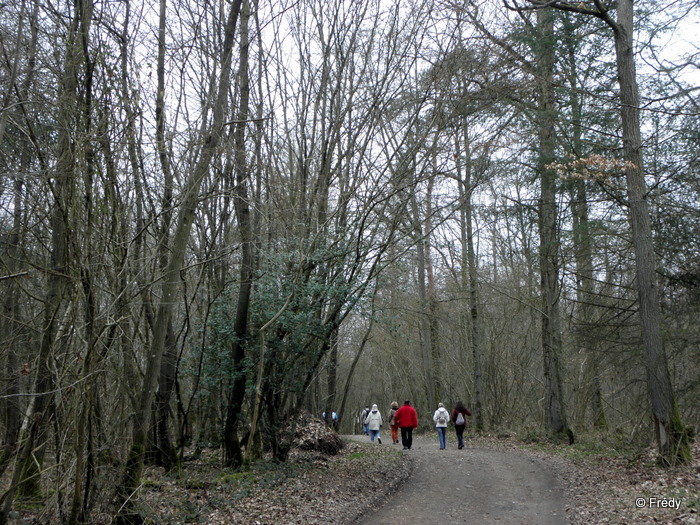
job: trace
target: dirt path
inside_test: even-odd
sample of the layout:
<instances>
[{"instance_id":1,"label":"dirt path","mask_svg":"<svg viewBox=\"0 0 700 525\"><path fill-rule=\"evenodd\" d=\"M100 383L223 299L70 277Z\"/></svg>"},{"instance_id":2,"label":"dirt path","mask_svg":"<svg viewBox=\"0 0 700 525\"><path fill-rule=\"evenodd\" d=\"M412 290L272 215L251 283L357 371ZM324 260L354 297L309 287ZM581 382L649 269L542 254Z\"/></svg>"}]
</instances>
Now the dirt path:
<instances>
[{"instance_id":1,"label":"dirt path","mask_svg":"<svg viewBox=\"0 0 700 525\"><path fill-rule=\"evenodd\" d=\"M428 523L478 523L557 525L567 523L564 507L564 494L555 477L544 464L533 458L519 452L470 448L468 440L464 449L458 450L454 441L449 441L447 450L439 450L437 436L416 436L411 450L405 452L414 458L412 475L399 490L378 508L369 510L355 523L365 524ZM386 443L381 446L401 447Z\"/></svg>"}]
</instances>

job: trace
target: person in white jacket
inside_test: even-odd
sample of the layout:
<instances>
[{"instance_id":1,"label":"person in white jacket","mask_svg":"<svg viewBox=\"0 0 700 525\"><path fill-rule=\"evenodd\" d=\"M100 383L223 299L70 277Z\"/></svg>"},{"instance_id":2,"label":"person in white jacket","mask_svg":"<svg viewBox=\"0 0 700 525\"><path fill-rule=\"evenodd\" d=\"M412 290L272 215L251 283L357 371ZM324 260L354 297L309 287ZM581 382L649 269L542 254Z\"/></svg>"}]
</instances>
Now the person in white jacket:
<instances>
[{"instance_id":1,"label":"person in white jacket","mask_svg":"<svg viewBox=\"0 0 700 525\"><path fill-rule=\"evenodd\" d=\"M371 410L365 419L364 423L368 428L371 442L374 442L376 436L379 444L382 444L380 433L380 429L383 425L383 420L381 415L376 404L373 404Z\"/></svg>"},{"instance_id":2,"label":"person in white jacket","mask_svg":"<svg viewBox=\"0 0 700 525\"><path fill-rule=\"evenodd\" d=\"M435 423L439 439L440 447L441 450L446 448L446 429L448 424L450 420L450 416L449 412L445 409L443 403L439 403L438 408L433 415L433 419Z\"/></svg>"}]
</instances>

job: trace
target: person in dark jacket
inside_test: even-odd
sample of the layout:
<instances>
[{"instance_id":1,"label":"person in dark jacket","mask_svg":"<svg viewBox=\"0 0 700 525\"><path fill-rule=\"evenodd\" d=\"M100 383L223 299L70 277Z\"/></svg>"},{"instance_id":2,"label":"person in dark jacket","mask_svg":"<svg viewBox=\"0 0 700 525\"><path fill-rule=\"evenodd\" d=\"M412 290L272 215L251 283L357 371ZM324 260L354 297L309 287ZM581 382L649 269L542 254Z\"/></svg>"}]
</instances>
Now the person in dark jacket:
<instances>
[{"instance_id":1,"label":"person in dark jacket","mask_svg":"<svg viewBox=\"0 0 700 525\"><path fill-rule=\"evenodd\" d=\"M418 417L416 411L411 405L410 401L406 400L402 406L395 412L394 419L395 423L400 429L402 442L404 450L410 450L412 445L412 433L414 429L418 427Z\"/></svg>"},{"instance_id":2,"label":"person in dark jacket","mask_svg":"<svg viewBox=\"0 0 700 525\"><path fill-rule=\"evenodd\" d=\"M365 419L366 419L370 411L369 407L365 405L365 407L361 413L360 418L360 422L363 426L363 430L362 434L365 435L369 435L369 429L368 424L365 423Z\"/></svg>"},{"instance_id":3,"label":"person in dark jacket","mask_svg":"<svg viewBox=\"0 0 700 525\"><path fill-rule=\"evenodd\" d=\"M451 418L454 423L458 442L458 448L461 449L464 447L464 441L463 436L466 425L466 418L472 415L470 410L465 407L462 401L457 401L451 414Z\"/></svg>"}]
</instances>

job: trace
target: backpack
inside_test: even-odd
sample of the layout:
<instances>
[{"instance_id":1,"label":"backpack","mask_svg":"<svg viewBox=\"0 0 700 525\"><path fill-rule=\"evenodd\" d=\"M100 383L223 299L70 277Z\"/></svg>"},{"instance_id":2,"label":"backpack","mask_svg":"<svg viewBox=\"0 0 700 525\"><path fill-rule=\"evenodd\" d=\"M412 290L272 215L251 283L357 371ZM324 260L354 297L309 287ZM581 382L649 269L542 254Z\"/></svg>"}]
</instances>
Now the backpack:
<instances>
[{"instance_id":1,"label":"backpack","mask_svg":"<svg viewBox=\"0 0 700 525\"><path fill-rule=\"evenodd\" d=\"M465 420L463 414L460 412L457 417L455 421L456 426L457 425L461 425L465 424Z\"/></svg>"},{"instance_id":2,"label":"backpack","mask_svg":"<svg viewBox=\"0 0 700 525\"><path fill-rule=\"evenodd\" d=\"M438 415L437 422L439 425L443 425L447 423L447 419L444 411L441 411Z\"/></svg>"}]
</instances>

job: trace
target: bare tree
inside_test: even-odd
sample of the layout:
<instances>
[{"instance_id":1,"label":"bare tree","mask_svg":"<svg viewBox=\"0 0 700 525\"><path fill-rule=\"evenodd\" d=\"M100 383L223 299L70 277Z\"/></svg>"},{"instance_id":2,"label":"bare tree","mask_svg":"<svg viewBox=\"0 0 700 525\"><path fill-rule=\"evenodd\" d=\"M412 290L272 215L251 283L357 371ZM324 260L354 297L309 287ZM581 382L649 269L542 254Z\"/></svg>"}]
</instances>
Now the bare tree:
<instances>
[{"instance_id":1,"label":"bare tree","mask_svg":"<svg viewBox=\"0 0 700 525\"><path fill-rule=\"evenodd\" d=\"M211 124L204 134L199 159L187 180L176 222L169 259L165 268L161 293L161 303L158 308L154 326L154 338L152 342L134 422L132 442L122 481L118 488L117 502L121 508L119 522L128 523L140 519L134 513L133 506L129 504L133 492L138 485L142 469L147 435L150 427L152 403L165 345L167 330L174 308L176 293L191 227L199 198L202 182L209 169L211 161L217 149L223 133L227 111L235 32L241 7L242 0L236 0L231 4L223 30L224 38L221 53L221 62L218 80L212 77L212 81L216 86L216 96L213 104Z\"/></svg>"},{"instance_id":2,"label":"bare tree","mask_svg":"<svg viewBox=\"0 0 700 525\"><path fill-rule=\"evenodd\" d=\"M4 363L7 381L3 396L2 416L5 430L4 440L0 455L0 474L6 469L18 443L22 415L19 396L20 392L21 367L19 361L21 345L26 344L26 330L23 328L20 285L13 279L9 279L4 285L3 315L0 324L0 332L7 342L3 345L5 349L6 359ZM38 27L37 20L39 12L37 5L33 3L30 11L25 2L21 2L18 21L15 48L13 53L5 52L6 57L11 57L8 83L4 90L3 108L0 117L0 144L2 142L10 115L13 115L17 127L24 119L29 91L35 75ZM26 229L25 194L25 174L29 172L32 161L30 150L30 140L27 134L23 134L20 140L18 172L13 177L12 191L14 195L13 200L12 224L8 233L6 247L1 260L3 269L10 275L17 275L22 268L21 254L24 243ZM24 30L26 23L30 28L28 42ZM20 52L26 44L27 49L26 56ZM16 100L15 110L11 110L11 103ZM24 68L20 67L20 62L25 64ZM24 271L23 275L30 275Z\"/></svg>"},{"instance_id":3,"label":"bare tree","mask_svg":"<svg viewBox=\"0 0 700 525\"><path fill-rule=\"evenodd\" d=\"M247 376L243 371L243 363L245 356L245 348L250 336L249 331L249 322L254 270L254 247L253 228L250 205L250 177L251 173L246 157L245 133L249 111L250 90L249 81L249 31L250 5L247 0L242 5L240 55L238 78L239 105L234 134L234 155L233 164L228 171L235 171L234 204L241 243L241 255L238 296L233 326L234 330L234 338L231 344L231 358L234 369L239 372L234 377L229 391L224 436L225 464L232 466L240 466L242 462L241 452L238 440L238 428L246 387Z\"/></svg>"},{"instance_id":4,"label":"bare tree","mask_svg":"<svg viewBox=\"0 0 700 525\"><path fill-rule=\"evenodd\" d=\"M21 498L39 495L41 471L45 456L50 424L55 416L55 388L57 380L54 362L62 318L69 309L66 303L66 293L69 286L70 261L69 248L72 241L70 218L74 204L77 173L77 159L76 146L71 134L77 127L84 110L82 106L85 102L79 95L81 73L85 71L89 61L87 44L92 15L92 4L88 2L76 5L71 17L66 38L62 73L58 99L59 109L58 115L59 129L52 189L54 201L50 219L52 251L45 303L44 317L33 401L28 429L18 456L10 489L4 496L3 508L0 514L0 523L5 523L16 489Z\"/></svg>"}]
</instances>

